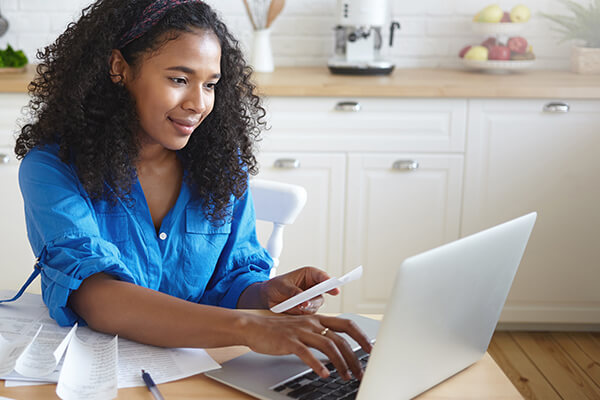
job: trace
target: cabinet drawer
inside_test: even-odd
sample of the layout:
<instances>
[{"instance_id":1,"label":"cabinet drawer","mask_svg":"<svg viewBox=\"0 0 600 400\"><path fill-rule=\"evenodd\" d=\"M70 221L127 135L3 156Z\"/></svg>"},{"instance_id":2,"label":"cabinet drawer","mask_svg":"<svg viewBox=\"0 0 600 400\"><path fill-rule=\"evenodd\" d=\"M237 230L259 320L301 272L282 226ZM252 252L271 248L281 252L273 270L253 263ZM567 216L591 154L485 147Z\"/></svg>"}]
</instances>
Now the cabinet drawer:
<instances>
[{"instance_id":1,"label":"cabinet drawer","mask_svg":"<svg viewBox=\"0 0 600 400\"><path fill-rule=\"evenodd\" d=\"M295 98L273 97L265 100L269 125L273 128L264 134L263 148L269 150L295 151L299 150L338 151L397 151L464 152L467 101L463 99L400 99L378 98Z\"/></svg>"},{"instance_id":2,"label":"cabinet drawer","mask_svg":"<svg viewBox=\"0 0 600 400\"><path fill-rule=\"evenodd\" d=\"M24 116L22 112L23 107L28 104L29 97L25 94L0 94L0 146L11 146L14 142L14 135L20 125L19 120L23 120Z\"/></svg>"}]
</instances>

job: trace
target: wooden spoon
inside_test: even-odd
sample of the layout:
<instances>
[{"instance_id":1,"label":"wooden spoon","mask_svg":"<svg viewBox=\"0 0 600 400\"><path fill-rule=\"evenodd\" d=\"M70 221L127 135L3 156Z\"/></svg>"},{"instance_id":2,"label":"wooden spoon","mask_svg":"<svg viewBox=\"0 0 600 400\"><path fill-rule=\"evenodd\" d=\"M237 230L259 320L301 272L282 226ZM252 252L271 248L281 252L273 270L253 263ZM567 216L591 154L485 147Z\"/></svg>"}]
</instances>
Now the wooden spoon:
<instances>
[{"instance_id":1,"label":"wooden spoon","mask_svg":"<svg viewBox=\"0 0 600 400\"><path fill-rule=\"evenodd\" d=\"M254 21L251 10L249 5L248 0L243 0L247 13L253 28L255 31L257 28L257 27Z\"/></svg>"},{"instance_id":2,"label":"wooden spoon","mask_svg":"<svg viewBox=\"0 0 600 400\"><path fill-rule=\"evenodd\" d=\"M267 16L267 21L266 26L268 29L279 14L280 14L284 6L285 2L285 0L271 0Z\"/></svg>"}]
</instances>

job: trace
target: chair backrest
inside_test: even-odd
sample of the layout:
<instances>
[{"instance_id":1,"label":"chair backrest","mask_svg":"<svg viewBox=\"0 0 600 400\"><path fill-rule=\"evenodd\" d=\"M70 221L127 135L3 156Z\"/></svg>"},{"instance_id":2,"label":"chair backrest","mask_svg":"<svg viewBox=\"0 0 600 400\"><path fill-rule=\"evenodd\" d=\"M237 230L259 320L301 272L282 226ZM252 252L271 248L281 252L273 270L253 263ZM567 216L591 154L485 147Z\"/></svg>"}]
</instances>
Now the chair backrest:
<instances>
[{"instance_id":1,"label":"chair backrest","mask_svg":"<svg viewBox=\"0 0 600 400\"><path fill-rule=\"evenodd\" d=\"M279 259L283 246L283 231L285 226L293 223L305 205L307 197L307 192L303 187L296 185L261 179L251 179L250 185L255 207L256 219L273 223L273 229L265 247L275 262L271 271L271 277L276 275L276 270L279 264Z\"/></svg>"}]
</instances>

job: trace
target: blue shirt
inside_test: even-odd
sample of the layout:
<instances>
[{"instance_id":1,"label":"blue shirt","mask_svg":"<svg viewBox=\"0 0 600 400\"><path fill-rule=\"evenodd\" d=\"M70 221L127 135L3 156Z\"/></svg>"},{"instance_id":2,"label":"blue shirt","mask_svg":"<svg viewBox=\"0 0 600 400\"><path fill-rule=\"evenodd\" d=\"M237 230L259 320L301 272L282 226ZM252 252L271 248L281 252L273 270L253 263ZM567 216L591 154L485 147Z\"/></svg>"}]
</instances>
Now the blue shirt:
<instances>
[{"instance_id":1,"label":"blue shirt","mask_svg":"<svg viewBox=\"0 0 600 400\"><path fill-rule=\"evenodd\" d=\"M78 288L83 280L93 274L104 272L118 279L162 292L193 302L231 308L235 308L242 291L253 283L267 280L273 260L257 241L255 229L255 215L250 191L238 200L233 197L227 220L221 226L214 226L206 219L201 203L193 198L189 186L184 182L175 205L164 218L158 234L155 228L140 184L137 178L127 203L119 200L114 204L104 200L92 200L81 184L72 165L63 163L58 156L58 145L51 145L31 150L23 160L19 172L19 180L24 202L28 237L35 255L40 259L43 298L52 317L62 326L84 321L67 306L69 294Z\"/></svg>"}]
</instances>

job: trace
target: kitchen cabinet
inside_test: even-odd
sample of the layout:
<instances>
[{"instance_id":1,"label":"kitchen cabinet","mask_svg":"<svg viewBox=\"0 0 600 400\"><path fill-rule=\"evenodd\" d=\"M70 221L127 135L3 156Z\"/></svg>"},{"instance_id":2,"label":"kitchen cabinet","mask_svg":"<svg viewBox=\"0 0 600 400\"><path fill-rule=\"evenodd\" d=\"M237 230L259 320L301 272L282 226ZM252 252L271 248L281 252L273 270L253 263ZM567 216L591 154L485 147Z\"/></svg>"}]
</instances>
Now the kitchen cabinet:
<instances>
[{"instance_id":1,"label":"kitchen cabinet","mask_svg":"<svg viewBox=\"0 0 600 400\"><path fill-rule=\"evenodd\" d=\"M531 211L538 211L538 219L501 317L502 322L575 323L600 323L600 162L600 100L579 100L557 101L535 100L470 100L466 155L462 235L466 235Z\"/></svg>"},{"instance_id":2,"label":"kitchen cabinet","mask_svg":"<svg viewBox=\"0 0 600 400\"><path fill-rule=\"evenodd\" d=\"M260 178L296 184L304 187L310 195L304 208L295 222L284 229L283 249L277 274L282 274L302 266L313 266L325 269L333 276L340 276L343 272L343 226L346 160L344 154L332 153L313 153L307 152L297 153L266 152L260 155ZM257 232L260 242L265 244L273 225L258 221ZM341 297L329 297L323 309L326 313L339 311L341 307Z\"/></svg>"},{"instance_id":3,"label":"kitchen cabinet","mask_svg":"<svg viewBox=\"0 0 600 400\"><path fill-rule=\"evenodd\" d=\"M340 276L362 263L364 270L363 279L345 286L340 299L327 298L325 311L383 313L396 269L404 258L459 237L459 229L467 101L458 99L296 98L274 97L267 100L268 120L272 128L264 134L260 155L261 167L259 177L304 185L309 193L307 205L293 225L286 228L280 273L292 267L308 264L314 260L331 275ZM282 167L293 160L298 160L300 165L290 171ZM317 159L321 169L314 170ZM275 166L279 159L280 169Z\"/></svg>"},{"instance_id":4,"label":"kitchen cabinet","mask_svg":"<svg viewBox=\"0 0 600 400\"><path fill-rule=\"evenodd\" d=\"M563 73L561 83L544 83L521 89L520 77L484 77L495 82L490 88L478 81L479 75L465 75L469 82L436 87L434 92L414 91L431 98L408 98L406 92L390 97L334 97L325 93L341 86L337 83L322 84L325 97L295 96L274 96L266 99L267 119L271 129L265 132L259 146L260 177L299 184L307 188L308 202L296 222L285 229L280 274L302 265L315 265L338 277L361 263L365 266L364 278L345 287L340 298L328 298L324 311L382 312L395 269L404 258L534 210L538 212L538 220L500 320L504 322L529 323L600 323L600 211L600 165L597 161L600 144L600 100L593 94L594 78ZM0 219L4 228L0 234L0 252L2 256L3 286L16 288L30 273L33 258L26 239L21 199L17 183L18 163L12 155L14 123L27 95L3 93L0 97L0 153L9 154L9 163L0 165ZM551 96L565 92L584 99L563 99L571 107L567 113L560 104L551 105ZM404 73L396 77L402 80L394 90L400 91L412 82ZM373 87L367 96L384 89L374 80L359 80ZM503 93L505 80L511 92L500 99L479 99ZM538 89L539 99L509 98L532 93ZM452 89L460 98L441 98ZM259 225L259 237L269 228Z\"/></svg>"},{"instance_id":5,"label":"kitchen cabinet","mask_svg":"<svg viewBox=\"0 0 600 400\"><path fill-rule=\"evenodd\" d=\"M395 274L403 259L448 242L458 239L462 190L463 158L462 154L426 154L385 153L379 154L351 153L348 157L348 181L346 221L345 259L348 268L362 263L365 273L360 280L344 288L343 310L361 313L383 313L393 286Z\"/></svg>"},{"instance_id":6,"label":"kitchen cabinet","mask_svg":"<svg viewBox=\"0 0 600 400\"><path fill-rule=\"evenodd\" d=\"M23 203L18 184L18 163L14 154L14 134L17 127L17 120L22 118L21 109L27 103L28 97L23 94L3 94L0 99L0 220L2 229L0 229L0 270L2 274L2 289L18 289L31 273L33 271L34 259L27 237L26 233ZM30 291L39 292L39 279L30 287Z\"/></svg>"}]
</instances>

